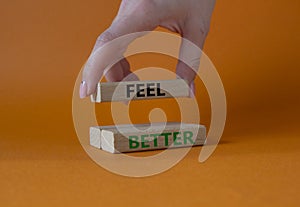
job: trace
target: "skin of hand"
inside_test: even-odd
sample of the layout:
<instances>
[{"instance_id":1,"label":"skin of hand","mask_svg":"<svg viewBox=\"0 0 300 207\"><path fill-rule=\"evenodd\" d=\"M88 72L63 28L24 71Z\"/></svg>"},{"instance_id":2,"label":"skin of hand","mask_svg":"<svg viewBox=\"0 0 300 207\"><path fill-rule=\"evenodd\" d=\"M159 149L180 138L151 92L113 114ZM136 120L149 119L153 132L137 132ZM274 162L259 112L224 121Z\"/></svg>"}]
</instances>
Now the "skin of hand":
<instances>
[{"instance_id":1,"label":"skin of hand","mask_svg":"<svg viewBox=\"0 0 300 207\"><path fill-rule=\"evenodd\" d=\"M125 43L118 46L112 51L105 51L105 44L121 36L137 32L151 31L160 26L181 35L181 37L190 41L202 49L209 30L211 16L215 4L215 0L123 0L121 4L117 15L109 28L100 35L97 39L93 50L84 68L82 76L82 82L80 86L80 98L83 98L96 92L96 86L104 73L107 81L114 82L122 81L126 77L131 74L132 75L128 61L124 58L111 67L110 63L112 61L112 56L123 56L116 52L123 53L129 43ZM193 69L189 68L185 63L178 61L176 72L179 77L185 79L190 86L192 92L194 95L194 80L196 73ZM110 70L105 70L108 66ZM184 46L181 46L181 52Z\"/></svg>"}]
</instances>

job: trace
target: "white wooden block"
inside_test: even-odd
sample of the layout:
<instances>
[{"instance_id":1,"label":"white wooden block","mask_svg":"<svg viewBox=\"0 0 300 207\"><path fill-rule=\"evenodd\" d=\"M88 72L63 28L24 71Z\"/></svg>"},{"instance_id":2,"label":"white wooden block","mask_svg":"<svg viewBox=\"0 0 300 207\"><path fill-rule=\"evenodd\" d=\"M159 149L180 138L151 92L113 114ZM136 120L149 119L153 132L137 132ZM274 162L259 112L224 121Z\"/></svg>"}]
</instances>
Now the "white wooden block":
<instances>
[{"instance_id":1,"label":"white wooden block","mask_svg":"<svg viewBox=\"0 0 300 207\"><path fill-rule=\"evenodd\" d=\"M169 148L188 147L196 145L204 145L206 138L206 131L205 126L196 124L176 123L167 123L166 125L157 123L158 124L147 124L135 125L133 126L140 130L137 131L128 125L109 126L101 129L101 149L102 149L111 153L119 153L126 152L141 151L161 149ZM118 126L120 130L117 129Z\"/></svg>"},{"instance_id":2,"label":"white wooden block","mask_svg":"<svg viewBox=\"0 0 300 207\"><path fill-rule=\"evenodd\" d=\"M94 126L90 127L89 133L90 137L90 145L97 148L101 149L101 130L104 129L109 129L114 128L114 125L109 125L107 126ZM128 127L132 125L130 125L123 125L120 127Z\"/></svg>"},{"instance_id":3,"label":"white wooden block","mask_svg":"<svg viewBox=\"0 0 300 207\"><path fill-rule=\"evenodd\" d=\"M95 127L90 127L90 145L100 149L101 147L101 138L100 140L101 134L101 128L98 126L93 126Z\"/></svg>"},{"instance_id":4,"label":"white wooden block","mask_svg":"<svg viewBox=\"0 0 300 207\"><path fill-rule=\"evenodd\" d=\"M97 90L95 94L91 95L91 101L98 103L102 102L121 101L139 100L146 99L158 99L162 98L183 97L189 97L189 87L186 82L182 79L175 79L173 80L146 81L138 81L116 82L111 82L99 83L97 86Z\"/></svg>"}]
</instances>

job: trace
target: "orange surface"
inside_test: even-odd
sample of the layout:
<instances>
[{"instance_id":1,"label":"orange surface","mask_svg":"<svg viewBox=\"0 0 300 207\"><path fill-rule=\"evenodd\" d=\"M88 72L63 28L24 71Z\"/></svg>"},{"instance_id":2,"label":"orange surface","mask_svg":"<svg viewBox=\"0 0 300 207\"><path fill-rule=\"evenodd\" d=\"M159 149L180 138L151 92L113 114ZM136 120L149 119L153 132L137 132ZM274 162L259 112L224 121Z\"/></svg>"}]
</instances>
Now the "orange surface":
<instances>
[{"instance_id":1,"label":"orange surface","mask_svg":"<svg viewBox=\"0 0 300 207\"><path fill-rule=\"evenodd\" d=\"M228 107L228 115L225 132L220 144L211 158L203 164L197 163L200 147L193 148L181 162L167 172L147 178L131 178L115 175L96 165L85 153L79 143L73 127L71 105L73 86L78 73L89 54L95 39L111 22L118 9L119 1L90 0L86 1L65 0L25 1L3 1L0 8L1 16L0 20L1 94L0 109L1 113L0 168L0 206L136 206L290 206L299 206L300 170L299 111L300 97L299 91L300 63L299 59L300 33L300 4L299 0L277 1L218 1L213 16L211 30L205 46L205 51L213 61L217 68L223 81L227 95ZM134 57L130 60L135 69L154 62L162 66L173 66L174 60L165 60L150 55L140 59ZM198 94L203 124L209 125L209 103L204 88L200 87ZM138 122L148 117L146 112L139 120L134 115L136 111L132 109L132 120ZM105 107L97 109L97 113L105 112Z\"/></svg>"}]
</instances>

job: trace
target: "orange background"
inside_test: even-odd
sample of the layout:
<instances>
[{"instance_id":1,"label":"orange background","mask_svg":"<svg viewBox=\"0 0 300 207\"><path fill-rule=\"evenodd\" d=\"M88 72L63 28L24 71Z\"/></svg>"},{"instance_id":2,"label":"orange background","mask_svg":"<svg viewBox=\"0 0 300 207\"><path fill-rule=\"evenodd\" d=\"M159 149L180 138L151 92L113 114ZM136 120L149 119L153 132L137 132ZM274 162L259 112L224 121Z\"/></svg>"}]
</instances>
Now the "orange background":
<instances>
[{"instance_id":1,"label":"orange background","mask_svg":"<svg viewBox=\"0 0 300 207\"><path fill-rule=\"evenodd\" d=\"M196 147L175 167L159 175L141 179L124 177L113 174L96 165L85 153L79 143L73 127L71 102L74 83L81 67L87 58L97 36L109 26L118 9L119 1L89 0L85 1L69 0L27 1L14 0L1 2L0 10L1 14L0 23L1 95L0 108L1 112L0 169L0 206L71 206L95 205L111 206L124 205L155 206L159 205L170 206L226 206L295 206L299 205L300 167L299 115L300 61L299 49L300 43L300 4L299 0L277 1L218 1L212 19L211 29L204 50L214 63L222 79L226 91L228 106L228 114L225 132L220 144L211 158L203 164L197 162L200 147ZM153 62L161 66L173 66L176 62L149 55L143 59L134 58L130 60L134 68ZM209 125L209 104L204 89L200 87L197 97L200 101L202 119L204 124ZM105 109L100 107L96 112L101 113Z\"/></svg>"}]
</instances>

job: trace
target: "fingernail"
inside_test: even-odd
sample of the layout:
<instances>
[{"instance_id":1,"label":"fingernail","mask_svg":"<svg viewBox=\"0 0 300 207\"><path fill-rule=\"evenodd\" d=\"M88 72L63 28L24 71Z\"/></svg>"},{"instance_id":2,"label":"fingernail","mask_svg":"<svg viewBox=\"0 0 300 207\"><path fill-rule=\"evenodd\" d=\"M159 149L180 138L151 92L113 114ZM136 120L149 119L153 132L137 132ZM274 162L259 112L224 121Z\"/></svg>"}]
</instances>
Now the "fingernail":
<instances>
[{"instance_id":1,"label":"fingernail","mask_svg":"<svg viewBox=\"0 0 300 207\"><path fill-rule=\"evenodd\" d=\"M85 81L82 81L80 87L80 89L79 94L81 99L85 98L87 95L87 86Z\"/></svg>"}]
</instances>

